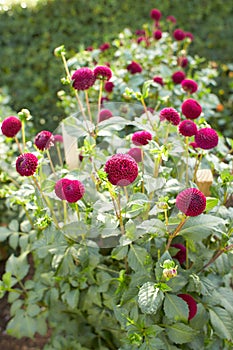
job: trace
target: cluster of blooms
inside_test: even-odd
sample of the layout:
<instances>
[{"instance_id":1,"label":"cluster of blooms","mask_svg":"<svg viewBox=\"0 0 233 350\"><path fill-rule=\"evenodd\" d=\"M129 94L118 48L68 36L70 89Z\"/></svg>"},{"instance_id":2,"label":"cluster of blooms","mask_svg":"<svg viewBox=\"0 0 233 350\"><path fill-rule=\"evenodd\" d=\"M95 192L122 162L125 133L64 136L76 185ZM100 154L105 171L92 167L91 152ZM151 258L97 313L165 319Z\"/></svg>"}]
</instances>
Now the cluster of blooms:
<instances>
[{"instance_id":1,"label":"cluster of blooms","mask_svg":"<svg viewBox=\"0 0 233 350\"><path fill-rule=\"evenodd\" d=\"M93 86L97 78L98 79L108 81L112 76L112 72L110 68L106 66L98 66L93 70L87 67L84 67L80 68L74 72L71 78L73 82L73 85L74 89L83 91L88 89Z\"/></svg>"},{"instance_id":2,"label":"cluster of blooms","mask_svg":"<svg viewBox=\"0 0 233 350\"><path fill-rule=\"evenodd\" d=\"M85 192L85 188L83 184L83 183L78 180L73 180L66 178L62 178L56 182L55 187L55 192L58 198L62 199L60 200L65 200L70 203L74 203L81 199L83 196Z\"/></svg>"}]
</instances>

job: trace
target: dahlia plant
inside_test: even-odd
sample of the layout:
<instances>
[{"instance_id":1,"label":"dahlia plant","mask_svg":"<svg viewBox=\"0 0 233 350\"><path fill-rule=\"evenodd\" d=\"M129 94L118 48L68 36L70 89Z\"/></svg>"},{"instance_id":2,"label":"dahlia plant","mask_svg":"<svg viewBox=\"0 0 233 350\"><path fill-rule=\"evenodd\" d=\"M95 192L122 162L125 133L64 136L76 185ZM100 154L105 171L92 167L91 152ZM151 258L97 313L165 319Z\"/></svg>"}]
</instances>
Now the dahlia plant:
<instances>
[{"instance_id":1,"label":"dahlia plant","mask_svg":"<svg viewBox=\"0 0 233 350\"><path fill-rule=\"evenodd\" d=\"M218 99L211 92L210 86L216 73L208 65L199 67L203 59L190 57L187 50L194 37L175 26L175 18L169 15L165 21L158 9L152 9L150 15L152 22L134 35L127 29L111 45L107 43L97 49L88 48L67 61L64 45L55 49L55 55L63 61L65 76L61 81L70 87L70 97L63 91L59 91L59 97L68 114L54 131L43 130L30 138L25 130L31 113L24 109L16 115L4 118L1 128L4 139L17 153L9 174L5 173L6 184L1 192L9 208L18 208L18 213L7 228L0 227L0 241L7 241L13 252L8 258L0 286L1 297L8 292L8 300L12 305L7 332L16 337L33 337L35 333L45 334L49 328L51 336L44 349L115 349L124 350L141 349L232 349L233 298L232 285L232 208L230 202L232 194L232 140L226 139L209 125L208 116L213 115ZM165 31L166 22L170 31Z\"/></svg>"}]
</instances>

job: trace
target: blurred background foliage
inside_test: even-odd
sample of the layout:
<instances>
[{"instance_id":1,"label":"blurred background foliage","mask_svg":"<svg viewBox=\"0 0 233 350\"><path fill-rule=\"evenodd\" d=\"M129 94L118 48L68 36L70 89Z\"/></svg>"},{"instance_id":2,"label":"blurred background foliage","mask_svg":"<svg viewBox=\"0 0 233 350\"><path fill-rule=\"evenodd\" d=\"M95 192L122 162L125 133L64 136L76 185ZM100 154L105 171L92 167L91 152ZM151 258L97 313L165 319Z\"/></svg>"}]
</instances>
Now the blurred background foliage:
<instances>
[{"instance_id":1,"label":"blurred background foliage","mask_svg":"<svg viewBox=\"0 0 233 350\"><path fill-rule=\"evenodd\" d=\"M163 21L169 15L173 15L177 20L177 27L193 33L195 38L189 53L204 57L218 67L219 73L216 90L222 104L221 111L222 118L219 127L223 130L231 119L233 85L232 81L233 69L233 51L232 40L233 18L233 5L231 0L188 0L176 0L168 1L148 0L144 3L140 0L127 0L123 1L115 0L44 0L32 1L33 6L29 6L30 0L23 1L10 6L11 1L2 1L0 3L0 37L1 55L0 66L1 70L0 81L0 87L7 87L10 97L10 106L17 112L23 108L28 108L34 117L36 130L43 129L45 123L47 128L52 130L64 116L64 112L58 105L57 91L61 89L60 79L64 74L63 68L60 61L54 57L53 51L58 46L64 44L70 58L82 47L93 45L97 47L106 41L111 42L124 28L128 27L132 30L140 29L144 23L151 23L150 10L157 7L163 14Z\"/></svg>"}]
</instances>

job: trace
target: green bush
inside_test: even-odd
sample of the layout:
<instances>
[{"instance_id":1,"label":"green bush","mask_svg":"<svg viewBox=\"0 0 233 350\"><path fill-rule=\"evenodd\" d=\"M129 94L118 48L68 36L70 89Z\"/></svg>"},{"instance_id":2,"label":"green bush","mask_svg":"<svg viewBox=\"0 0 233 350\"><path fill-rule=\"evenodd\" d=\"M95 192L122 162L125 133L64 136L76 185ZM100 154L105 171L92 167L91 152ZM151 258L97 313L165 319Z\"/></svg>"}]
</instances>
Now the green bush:
<instances>
[{"instance_id":1,"label":"green bush","mask_svg":"<svg viewBox=\"0 0 233 350\"><path fill-rule=\"evenodd\" d=\"M56 94L60 86L60 78L63 73L58 62L52 58L54 48L64 43L70 56L79 49L80 45L88 46L93 44L97 46L106 41L111 41L118 32L122 31L125 27L129 27L133 30L140 28L149 18L150 10L155 7L159 8L163 14L163 20L168 15L175 15L181 28L193 32L195 39L193 49L199 56L203 56L210 60L217 60L221 62L232 62L232 52L231 37L233 16L231 16L232 4L229 0L225 1L223 6L222 1L184 0L162 1L147 0L145 3L139 0L131 0L123 1L111 0L107 1L61 0L48 1L44 0L38 2L37 7L23 8L19 5L13 7L6 11L2 11L0 25L1 35L0 39L1 51L1 69L0 86L8 86L13 109L18 111L27 106L35 117L35 127L40 130L45 123L52 128L64 115L64 111L56 105Z\"/></svg>"}]
</instances>

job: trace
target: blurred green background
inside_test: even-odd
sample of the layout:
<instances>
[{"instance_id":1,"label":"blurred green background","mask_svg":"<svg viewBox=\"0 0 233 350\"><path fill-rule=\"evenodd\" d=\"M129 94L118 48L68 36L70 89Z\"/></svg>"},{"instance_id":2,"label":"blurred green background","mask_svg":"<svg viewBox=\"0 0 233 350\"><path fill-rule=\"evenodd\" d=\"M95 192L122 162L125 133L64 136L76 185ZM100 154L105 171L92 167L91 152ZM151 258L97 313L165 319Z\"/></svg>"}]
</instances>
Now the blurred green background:
<instances>
[{"instance_id":1,"label":"blurred green background","mask_svg":"<svg viewBox=\"0 0 233 350\"><path fill-rule=\"evenodd\" d=\"M55 58L53 52L56 47L64 44L70 57L79 50L80 45L89 46L93 44L97 47L104 42L113 40L119 32L128 27L133 30L140 29L144 23L151 23L150 10L157 7L163 14L163 21L169 15L173 15L177 20L177 27L193 33L195 38L191 46L191 53L205 58L209 61L216 61L220 72L216 92L225 106L225 118L228 120L232 103L232 77L233 47L232 43L233 21L233 4L231 0L188 0L157 1L148 0L144 2L140 0L58 0L18 1L13 5L14 1L6 1L0 0L0 41L1 53L0 66L1 70L0 79L0 87L7 86L10 97L10 105L16 112L27 107L34 117L36 129L42 129L45 122L47 128L52 129L64 115L63 110L57 106L57 92L61 87L60 79L64 73L62 64L59 59Z\"/></svg>"}]
</instances>

